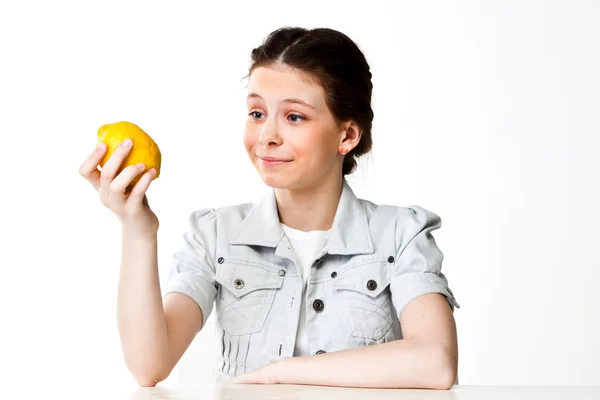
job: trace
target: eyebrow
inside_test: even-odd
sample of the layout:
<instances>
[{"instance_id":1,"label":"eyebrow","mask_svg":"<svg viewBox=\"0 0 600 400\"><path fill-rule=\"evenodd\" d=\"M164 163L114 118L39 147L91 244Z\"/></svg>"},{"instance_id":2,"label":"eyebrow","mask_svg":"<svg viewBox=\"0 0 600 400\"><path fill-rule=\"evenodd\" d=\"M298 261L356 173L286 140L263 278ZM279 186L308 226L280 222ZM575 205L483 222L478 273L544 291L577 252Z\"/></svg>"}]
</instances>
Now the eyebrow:
<instances>
[{"instance_id":1,"label":"eyebrow","mask_svg":"<svg viewBox=\"0 0 600 400\"><path fill-rule=\"evenodd\" d=\"M317 110L315 106L311 105L300 99L296 98L289 98L281 101L283 103L289 103L302 105L312 109L316 111ZM247 100L251 99L249 98L254 98L263 99L261 96L256 93L251 93L247 96Z\"/></svg>"}]
</instances>

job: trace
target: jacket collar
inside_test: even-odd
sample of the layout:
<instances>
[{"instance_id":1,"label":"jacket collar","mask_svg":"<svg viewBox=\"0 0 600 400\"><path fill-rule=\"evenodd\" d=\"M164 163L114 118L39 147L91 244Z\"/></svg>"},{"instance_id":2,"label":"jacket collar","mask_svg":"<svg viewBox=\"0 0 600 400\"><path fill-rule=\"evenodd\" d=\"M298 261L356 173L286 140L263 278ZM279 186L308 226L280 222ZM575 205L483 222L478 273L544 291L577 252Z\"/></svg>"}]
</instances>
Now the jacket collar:
<instances>
[{"instance_id":1,"label":"jacket collar","mask_svg":"<svg viewBox=\"0 0 600 400\"><path fill-rule=\"evenodd\" d=\"M366 213L363 206L345 179L344 179L340 198L334 219L330 238L325 249L328 254L348 255L359 254L372 254L374 250ZM256 201L248 214L230 240L231 245L252 245L277 248L285 236L280 224L276 201L275 190L271 189L268 194Z\"/></svg>"}]
</instances>

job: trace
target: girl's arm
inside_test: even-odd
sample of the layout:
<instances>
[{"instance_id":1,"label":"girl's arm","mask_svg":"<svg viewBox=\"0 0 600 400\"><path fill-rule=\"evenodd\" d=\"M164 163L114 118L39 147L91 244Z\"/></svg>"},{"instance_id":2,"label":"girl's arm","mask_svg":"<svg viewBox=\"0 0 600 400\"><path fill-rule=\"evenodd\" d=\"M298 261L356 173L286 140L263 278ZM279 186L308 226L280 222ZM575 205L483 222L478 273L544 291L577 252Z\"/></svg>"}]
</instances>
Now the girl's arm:
<instances>
[{"instance_id":1,"label":"girl's arm","mask_svg":"<svg viewBox=\"0 0 600 400\"><path fill-rule=\"evenodd\" d=\"M123 233L123 243L122 264L119 278L117 307L118 325L124 357L129 370L140 386L154 386L169 376L172 370L202 326L203 317L202 312L194 300L182 293L171 293L161 300L157 260L157 235L147 237L131 234L125 229Z\"/></svg>"},{"instance_id":2,"label":"girl's arm","mask_svg":"<svg viewBox=\"0 0 600 400\"><path fill-rule=\"evenodd\" d=\"M391 388L448 389L454 385L457 375L458 351L456 327L452 311L445 297L437 292L416 297L405 307L400 316L400 320L404 339L377 345L311 356L287 358L234 379L235 383L279 383L354 387Z\"/></svg>"}]
</instances>

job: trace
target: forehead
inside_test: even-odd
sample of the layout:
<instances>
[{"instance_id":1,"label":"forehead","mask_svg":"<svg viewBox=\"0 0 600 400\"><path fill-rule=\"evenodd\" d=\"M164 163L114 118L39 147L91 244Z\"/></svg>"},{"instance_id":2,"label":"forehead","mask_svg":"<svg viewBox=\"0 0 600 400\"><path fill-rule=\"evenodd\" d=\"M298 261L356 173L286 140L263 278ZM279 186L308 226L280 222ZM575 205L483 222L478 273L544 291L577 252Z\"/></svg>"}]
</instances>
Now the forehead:
<instances>
[{"instance_id":1,"label":"forehead","mask_svg":"<svg viewBox=\"0 0 600 400\"><path fill-rule=\"evenodd\" d=\"M325 101L325 93L322 87L317 83L312 81L309 76L296 69L278 66L279 67L259 67L253 70L249 78L248 93L256 93L268 102L272 101L277 102L287 98L299 98L316 107L321 109Z\"/></svg>"}]
</instances>

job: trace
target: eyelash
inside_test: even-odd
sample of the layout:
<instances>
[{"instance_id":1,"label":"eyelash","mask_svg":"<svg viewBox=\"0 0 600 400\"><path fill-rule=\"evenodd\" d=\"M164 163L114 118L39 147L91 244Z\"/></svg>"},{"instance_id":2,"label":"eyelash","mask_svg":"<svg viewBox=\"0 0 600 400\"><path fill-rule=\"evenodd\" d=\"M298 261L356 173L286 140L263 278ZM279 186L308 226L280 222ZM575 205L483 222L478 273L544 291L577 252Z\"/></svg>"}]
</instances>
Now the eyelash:
<instances>
[{"instance_id":1,"label":"eyelash","mask_svg":"<svg viewBox=\"0 0 600 400\"><path fill-rule=\"evenodd\" d=\"M291 116L298 118L296 119L300 119L302 121L306 121L306 118L300 115L296 114L291 114L288 116L293 117ZM253 114L263 114L257 111L252 111L254 112L249 113L249 116L253 116ZM296 123L298 121L292 121L292 123Z\"/></svg>"}]
</instances>

